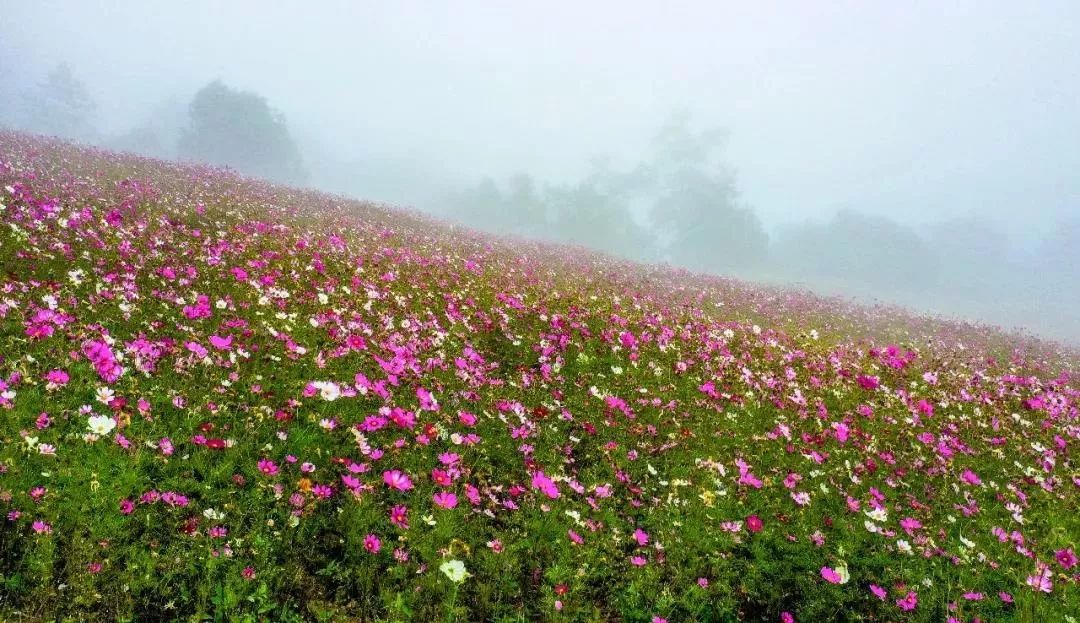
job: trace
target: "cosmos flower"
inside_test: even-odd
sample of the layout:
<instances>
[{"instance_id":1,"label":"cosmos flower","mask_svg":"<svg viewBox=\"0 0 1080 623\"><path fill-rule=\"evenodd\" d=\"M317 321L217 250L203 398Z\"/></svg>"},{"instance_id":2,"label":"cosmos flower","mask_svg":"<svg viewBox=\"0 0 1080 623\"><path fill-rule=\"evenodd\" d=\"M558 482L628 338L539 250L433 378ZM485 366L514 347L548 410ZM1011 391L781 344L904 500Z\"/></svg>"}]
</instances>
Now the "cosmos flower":
<instances>
[{"instance_id":1,"label":"cosmos flower","mask_svg":"<svg viewBox=\"0 0 1080 623\"><path fill-rule=\"evenodd\" d=\"M456 559L451 559L441 564L439 570L452 582L460 584L472 575L466 570L464 563Z\"/></svg>"},{"instance_id":2,"label":"cosmos flower","mask_svg":"<svg viewBox=\"0 0 1080 623\"><path fill-rule=\"evenodd\" d=\"M458 502L457 496L453 493L442 491L433 494L433 503L437 506L444 509L452 509L456 507Z\"/></svg>"},{"instance_id":3,"label":"cosmos flower","mask_svg":"<svg viewBox=\"0 0 1080 623\"><path fill-rule=\"evenodd\" d=\"M413 484L410 478L404 473L398 470L388 470L383 473L383 481L388 487L400 491L407 491L413 488Z\"/></svg>"},{"instance_id":4,"label":"cosmos flower","mask_svg":"<svg viewBox=\"0 0 1080 623\"><path fill-rule=\"evenodd\" d=\"M116 426L116 422L111 416L98 415L88 418L88 430L92 433L99 436L106 436L114 430Z\"/></svg>"}]
</instances>

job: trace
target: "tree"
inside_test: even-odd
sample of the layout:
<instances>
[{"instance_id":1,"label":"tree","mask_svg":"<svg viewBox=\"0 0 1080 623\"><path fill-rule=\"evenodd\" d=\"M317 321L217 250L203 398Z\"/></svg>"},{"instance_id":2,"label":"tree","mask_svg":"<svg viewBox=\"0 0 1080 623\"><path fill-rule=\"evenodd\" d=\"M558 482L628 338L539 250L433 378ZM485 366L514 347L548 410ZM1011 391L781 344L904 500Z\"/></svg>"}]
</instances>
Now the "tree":
<instances>
[{"instance_id":1,"label":"tree","mask_svg":"<svg viewBox=\"0 0 1080 623\"><path fill-rule=\"evenodd\" d=\"M75 77L67 63L61 63L48 73L45 81L41 83L26 97L26 129L43 134L50 134L70 139L87 140L94 138L94 128L93 124L96 106L84 84Z\"/></svg>"},{"instance_id":2,"label":"tree","mask_svg":"<svg viewBox=\"0 0 1080 623\"><path fill-rule=\"evenodd\" d=\"M653 239L635 220L618 192L604 187L601 179L594 175L576 184L549 187L546 194L559 239L615 255L643 260L655 259L652 253Z\"/></svg>"},{"instance_id":3,"label":"tree","mask_svg":"<svg viewBox=\"0 0 1080 623\"><path fill-rule=\"evenodd\" d=\"M790 228L777 242L774 254L781 272L788 276L808 281L813 285L867 295L892 295L924 292L935 283L940 263L934 249L912 229L885 217L860 213L852 210L841 210L827 224L807 223Z\"/></svg>"},{"instance_id":4,"label":"tree","mask_svg":"<svg viewBox=\"0 0 1080 623\"><path fill-rule=\"evenodd\" d=\"M757 216L749 209L739 205L733 174L728 168L714 162L713 155L723 142L724 134L715 129L695 133L689 126L690 116L684 113L674 117L654 139L654 156L651 163L640 169L640 176L651 181L657 188L649 218L661 235L668 240L668 253L674 262L692 269L714 272L727 271L751 271L761 267L767 255L769 239Z\"/></svg>"},{"instance_id":5,"label":"tree","mask_svg":"<svg viewBox=\"0 0 1080 623\"><path fill-rule=\"evenodd\" d=\"M289 132L284 117L270 108L265 98L257 94L233 89L215 80L197 92L189 107L189 125L181 135L178 147L179 157L232 167L243 173L278 181L299 184L304 183L307 177L299 151Z\"/></svg>"}]
</instances>

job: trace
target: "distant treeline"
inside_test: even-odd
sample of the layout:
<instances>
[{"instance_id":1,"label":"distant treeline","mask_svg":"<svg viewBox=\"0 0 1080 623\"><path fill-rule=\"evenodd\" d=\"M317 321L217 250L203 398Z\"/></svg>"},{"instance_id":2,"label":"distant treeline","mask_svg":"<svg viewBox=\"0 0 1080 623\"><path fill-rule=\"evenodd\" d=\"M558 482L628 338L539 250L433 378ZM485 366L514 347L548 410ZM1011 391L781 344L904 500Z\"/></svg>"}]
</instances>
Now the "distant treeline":
<instances>
[{"instance_id":1,"label":"distant treeline","mask_svg":"<svg viewBox=\"0 0 1080 623\"><path fill-rule=\"evenodd\" d=\"M643 161L620 170L600 160L582 178L572 183L544 181L523 173L504 180L484 179L472 185L445 183L436 191L429 188L421 208L487 231L573 243L630 259L667 262L695 270L805 286L866 299L878 298L939 312L975 316L1009 326L1027 326L1058 337L1080 338L1080 216L1045 226L1054 232L1032 248L1017 249L1007 233L976 217L954 219L918 228L897 219L854 210L841 210L825 221L789 224L769 234L752 208L740 201L733 169L722 161L723 131L694 129L687 113L674 116L655 136ZM103 136L96 127L97 106L88 90L67 65L58 65L37 83L0 102L0 124L162 158L176 158L227 166L247 174L292 184L307 184L309 170L283 116L261 96L212 81L193 94L188 104L167 103L122 134ZM416 187L412 196L424 196L425 173L421 164L371 157L349 161L322 155L314 165L314 183L365 197L379 193L411 196L403 187ZM1024 206L1017 206L1017 219L1023 219Z\"/></svg>"},{"instance_id":2,"label":"distant treeline","mask_svg":"<svg viewBox=\"0 0 1080 623\"><path fill-rule=\"evenodd\" d=\"M827 220L790 224L769 235L752 208L740 202L733 171L719 159L724 134L715 130L693 131L687 115L676 115L656 136L646 161L622 171L600 165L575 184L544 183L522 173L499 184L489 178L453 196L448 202L451 215L461 222L492 231L574 243L631 259L668 262L694 270L803 286L867 300L887 300L938 313L980 318L1010 327L1029 327L1057 337L1080 339L1080 217L1055 223L1053 233L1031 248L1019 249L1006 233L976 216L954 218L917 228L894 219L853 210L840 210Z\"/></svg>"},{"instance_id":3,"label":"distant treeline","mask_svg":"<svg viewBox=\"0 0 1080 623\"><path fill-rule=\"evenodd\" d=\"M242 173L291 184L304 184L308 176L297 145L290 133L285 118L260 95L231 88L216 80L209 83L193 95L184 116L166 105L126 132L118 135L103 135L97 128L97 106L89 91L66 64L59 64L38 83L30 86L0 109L0 122L24 130L167 159L176 158L230 167Z\"/></svg>"}]
</instances>

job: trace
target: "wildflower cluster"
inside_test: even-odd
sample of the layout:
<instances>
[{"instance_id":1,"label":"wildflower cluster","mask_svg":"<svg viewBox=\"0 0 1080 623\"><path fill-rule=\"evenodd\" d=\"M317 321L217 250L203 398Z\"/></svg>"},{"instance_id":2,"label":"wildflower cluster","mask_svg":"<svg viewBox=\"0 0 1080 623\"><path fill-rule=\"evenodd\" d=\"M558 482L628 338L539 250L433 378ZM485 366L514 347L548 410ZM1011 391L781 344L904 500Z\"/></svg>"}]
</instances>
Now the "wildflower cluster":
<instances>
[{"instance_id":1,"label":"wildflower cluster","mask_svg":"<svg viewBox=\"0 0 1080 623\"><path fill-rule=\"evenodd\" d=\"M1034 339L663 268L636 265L570 248L480 236L414 214L242 178L229 172L123 156L10 133L0 137L0 620L298 620L821 621L846 612L852 621L1063 621L1080 611L1080 465L1080 399L1076 353Z\"/></svg>"}]
</instances>

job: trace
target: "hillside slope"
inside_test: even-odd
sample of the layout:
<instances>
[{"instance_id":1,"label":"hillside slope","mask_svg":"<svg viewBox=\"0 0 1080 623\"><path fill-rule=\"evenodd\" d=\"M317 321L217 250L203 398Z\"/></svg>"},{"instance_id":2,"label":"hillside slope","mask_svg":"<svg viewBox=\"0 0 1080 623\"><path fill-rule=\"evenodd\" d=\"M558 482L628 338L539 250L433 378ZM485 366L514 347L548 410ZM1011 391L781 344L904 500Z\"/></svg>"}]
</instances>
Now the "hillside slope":
<instances>
[{"instance_id":1,"label":"hillside slope","mask_svg":"<svg viewBox=\"0 0 1080 623\"><path fill-rule=\"evenodd\" d=\"M1046 342L793 292L618 261L573 248L488 238L410 213L250 180L224 172L114 154L0 132L0 510L0 620L639 621L880 621L1063 620L1079 611L1080 467L1076 356Z\"/></svg>"}]
</instances>

